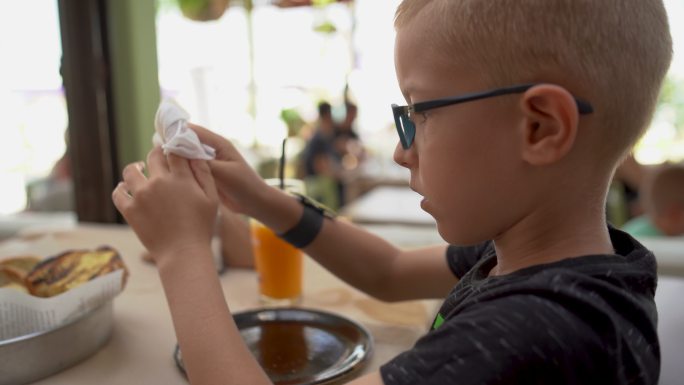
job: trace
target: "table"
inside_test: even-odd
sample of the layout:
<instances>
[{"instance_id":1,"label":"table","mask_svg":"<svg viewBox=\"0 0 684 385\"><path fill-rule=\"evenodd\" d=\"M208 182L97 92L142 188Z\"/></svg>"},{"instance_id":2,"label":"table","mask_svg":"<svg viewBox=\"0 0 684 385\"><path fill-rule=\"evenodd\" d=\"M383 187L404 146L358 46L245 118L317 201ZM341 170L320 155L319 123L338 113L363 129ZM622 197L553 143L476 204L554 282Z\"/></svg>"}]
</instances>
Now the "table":
<instances>
[{"instance_id":1,"label":"table","mask_svg":"<svg viewBox=\"0 0 684 385\"><path fill-rule=\"evenodd\" d=\"M658 275L684 277L684 236L677 237L636 237L641 243L655 254L658 265Z\"/></svg>"},{"instance_id":2,"label":"table","mask_svg":"<svg viewBox=\"0 0 684 385\"><path fill-rule=\"evenodd\" d=\"M395 224L414 226L425 226L434 228L436 224L432 216L421 209L420 204L422 197L407 186L381 186L373 189L345 206L341 212L342 215L350 218L353 222L363 224Z\"/></svg>"},{"instance_id":3,"label":"table","mask_svg":"<svg viewBox=\"0 0 684 385\"><path fill-rule=\"evenodd\" d=\"M34 383L38 385L120 384L179 385L188 383L176 369L172 356L176 341L171 319L156 268L141 259L144 249L128 226L112 225L80 225L68 230L50 230L56 242L63 248L94 248L106 243L118 249L130 271L127 287L114 301L114 325L111 338L105 347L88 359L64 371ZM436 311L439 301L412 301L390 304L380 302L354 289L328 272L311 259L306 257L303 306L337 313L355 320L365 326L374 338L374 353L360 374L373 371L400 352L410 348L418 337L425 333ZM259 307L256 273L251 269L233 269L221 274L221 279L228 304L233 312ZM36 235L23 233L28 242L37 241ZM0 256L3 248L0 242Z\"/></svg>"},{"instance_id":4,"label":"table","mask_svg":"<svg viewBox=\"0 0 684 385\"><path fill-rule=\"evenodd\" d=\"M81 225L64 230L39 230L52 233L58 244L65 248L92 248L105 244L117 247L124 259L131 273L126 289L114 300L114 326L111 338L105 347L88 359L64 371L34 383L38 385L125 384L129 383L183 385L188 383L176 370L172 355L176 341L170 316L155 267L142 261L143 247L128 227L116 225ZM335 312L360 322L372 333L375 343L375 352L361 373L366 373L374 370L400 352L410 348L416 339L425 333L440 301L414 301L392 304L379 302L352 288L332 275L308 257L305 263L304 306ZM678 385L684 373L681 359L684 348L684 309L681 305L681 299L684 294L684 278L660 276L655 299L659 310L659 331L662 355L662 372L660 385ZM258 307L256 275L251 269L233 269L221 275L225 295L231 310L235 312ZM366 229L401 246L408 247L437 243L441 241L435 230L427 227L392 225L364 225ZM35 233L23 232L26 242L38 241ZM5 244L0 242L0 257L5 256L2 252Z\"/></svg>"},{"instance_id":5,"label":"table","mask_svg":"<svg viewBox=\"0 0 684 385\"><path fill-rule=\"evenodd\" d=\"M659 276L658 285L655 298L658 309L658 331L661 347L661 377L658 385L677 385L682 384L682 378L684 378L684 358L684 312L684 308L681 304L681 300L684 295L684 279L679 277Z\"/></svg>"},{"instance_id":6,"label":"table","mask_svg":"<svg viewBox=\"0 0 684 385\"><path fill-rule=\"evenodd\" d=\"M26 228L35 228L39 226L42 228L56 228L73 227L77 222L77 217L75 212L67 211L41 212L35 212L26 211L9 215L0 215L0 240L9 238L22 230Z\"/></svg>"}]
</instances>

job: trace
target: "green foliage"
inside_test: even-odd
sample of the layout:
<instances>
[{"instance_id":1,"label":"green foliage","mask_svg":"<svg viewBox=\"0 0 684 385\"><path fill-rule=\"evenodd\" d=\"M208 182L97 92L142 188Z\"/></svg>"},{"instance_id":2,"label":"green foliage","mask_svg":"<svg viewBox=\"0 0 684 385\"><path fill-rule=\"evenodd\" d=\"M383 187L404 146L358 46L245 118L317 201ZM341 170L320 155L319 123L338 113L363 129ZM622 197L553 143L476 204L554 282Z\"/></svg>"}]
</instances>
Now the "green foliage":
<instances>
[{"instance_id":1,"label":"green foliage","mask_svg":"<svg viewBox=\"0 0 684 385\"><path fill-rule=\"evenodd\" d=\"M658 101L657 108L660 109L666 108L671 110L674 114L672 123L674 124L678 132L684 134L684 81L681 79L677 79L673 77L669 76L664 81Z\"/></svg>"},{"instance_id":2,"label":"green foliage","mask_svg":"<svg viewBox=\"0 0 684 385\"><path fill-rule=\"evenodd\" d=\"M158 11L167 11L178 8L178 1L176 0L157 0L157 7Z\"/></svg>"},{"instance_id":3,"label":"green foliage","mask_svg":"<svg viewBox=\"0 0 684 385\"><path fill-rule=\"evenodd\" d=\"M204 0L177 0L178 5L184 14L189 13L194 14L198 14L203 12L208 6L208 1Z\"/></svg>"},{"instance_id":4,"label":"green foliage","mask_svg":"<svg viewBox=\"0 0 684 385\"><path fill-rule=\"evenodd\" d=\"M288 137L298 136L302 128L306 123L302 118L298 111L293 108L281 110L280 117L285 123L288 128Z\"/></svg>"},{"instance_id":5,"label":"green foliage","mask_svg":"<svg viewBox=\"0 0 684 385\"><path fill-rule=\"evenodd\" d=\"M336 32L337 30L336 26L331 22L330 21L326 21L319 24L314 27L314 31L317 32L327 34L331 34Z\"/></svg>"},{"instance_id":6,"label":"green foliage","mask_svg":"<svg viewBox=\"0 0 684 385\"><path fill-rule=\"evenodd\" d=\"M312 0L312 4L315 6L325 6L336 2L338 0Z\"/></svg>"}]
</instances>

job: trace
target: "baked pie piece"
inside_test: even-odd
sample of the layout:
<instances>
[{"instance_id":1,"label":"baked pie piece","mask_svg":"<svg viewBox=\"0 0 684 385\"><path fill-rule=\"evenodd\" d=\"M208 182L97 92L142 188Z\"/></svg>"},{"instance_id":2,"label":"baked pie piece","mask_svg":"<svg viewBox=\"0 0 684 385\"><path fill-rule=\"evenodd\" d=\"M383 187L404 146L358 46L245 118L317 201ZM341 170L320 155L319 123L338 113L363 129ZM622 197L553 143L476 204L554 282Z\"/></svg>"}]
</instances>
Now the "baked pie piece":
<instances>
[{"instance_id":1,"label":"baked pie piece","mask_svg":"<svg viewBox=\"0 0 684 385\"><path fill-rule=\"evenodd\" d=\"M124 273L122 285L126 283L128 272L119 253L111 247L104 246L94 250L71 250L45 260L37 264L25 279L26 286L32 295L40 297L49 297L57 295L100 276L104 275L118 269L123 269Z\"/></svg>"}]
</instances>

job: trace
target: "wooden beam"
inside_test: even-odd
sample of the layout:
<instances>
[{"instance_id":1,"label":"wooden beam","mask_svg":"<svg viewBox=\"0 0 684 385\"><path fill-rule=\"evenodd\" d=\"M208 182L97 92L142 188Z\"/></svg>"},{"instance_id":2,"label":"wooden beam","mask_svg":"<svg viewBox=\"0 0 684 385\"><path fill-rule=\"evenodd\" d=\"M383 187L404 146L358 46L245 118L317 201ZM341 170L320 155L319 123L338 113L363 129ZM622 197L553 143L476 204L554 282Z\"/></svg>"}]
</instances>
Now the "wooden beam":
<instances>
[{"instance_id":1,"label":"wooden beam","mask_svg":"<svg viewBox=\"0 0 684 385\"><path fill-rule=\"evenodd\" d=\"M62 69L69 119L68 129L77 215L80 222L114 222L121 221L111 199L111 192L119 178L115 173L117 160L111 89L111 70L106 22L106 5L104 0L58 0L63 56Z\"/></svg>"}]
</instances>

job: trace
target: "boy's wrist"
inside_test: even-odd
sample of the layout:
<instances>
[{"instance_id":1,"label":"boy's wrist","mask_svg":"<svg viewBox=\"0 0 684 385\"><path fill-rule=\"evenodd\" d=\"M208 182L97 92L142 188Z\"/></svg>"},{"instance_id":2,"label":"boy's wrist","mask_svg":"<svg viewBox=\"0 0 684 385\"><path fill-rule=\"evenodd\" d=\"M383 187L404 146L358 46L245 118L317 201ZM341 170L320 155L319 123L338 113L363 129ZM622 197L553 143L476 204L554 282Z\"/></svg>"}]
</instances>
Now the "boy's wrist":
<instances>
[{"instance_id":1,"label":"boy's wrist","mask_svg":"<svg viewBox=\"0 0 684 385\"><path fill-rule=\"evenodd\" d=\"M177 267L184 268L188 265L193 265L200 264L205 260L214 267L213 256L213 252L210 243L208 242L205 244L189 244L163 251L157 252L152 252L151 254L160 273Z\"/></svg>"},{"instance_id":2,"label":"boy's wrist","mask_svg":"<svg viewBox=\"0 0 684 385\"><path fill-rule=\"evenodd\" d=\"M260 198L260 203L252 216L255 219L259 221L277 233L282 233L288 230L297 224L303 212L303 207L294 196L280 190L269 187L265 188Z\"/></svg>"},{"instance_id":3,"label":"boy's wrist","mask_svg":"<svg viewBox=\"0 0 684 385\"><path fill-rule=\"evenodd\" d=\"M297 224L283 233L277 233L277 235L294 246L301 249L306 247L316 239L322 228L324 219L327 217L331 219L335 217L335 213L323 205L311 199L304 195L296 194L299 202L303 207L303 212Z\"/></svg>"}]
</instances>

